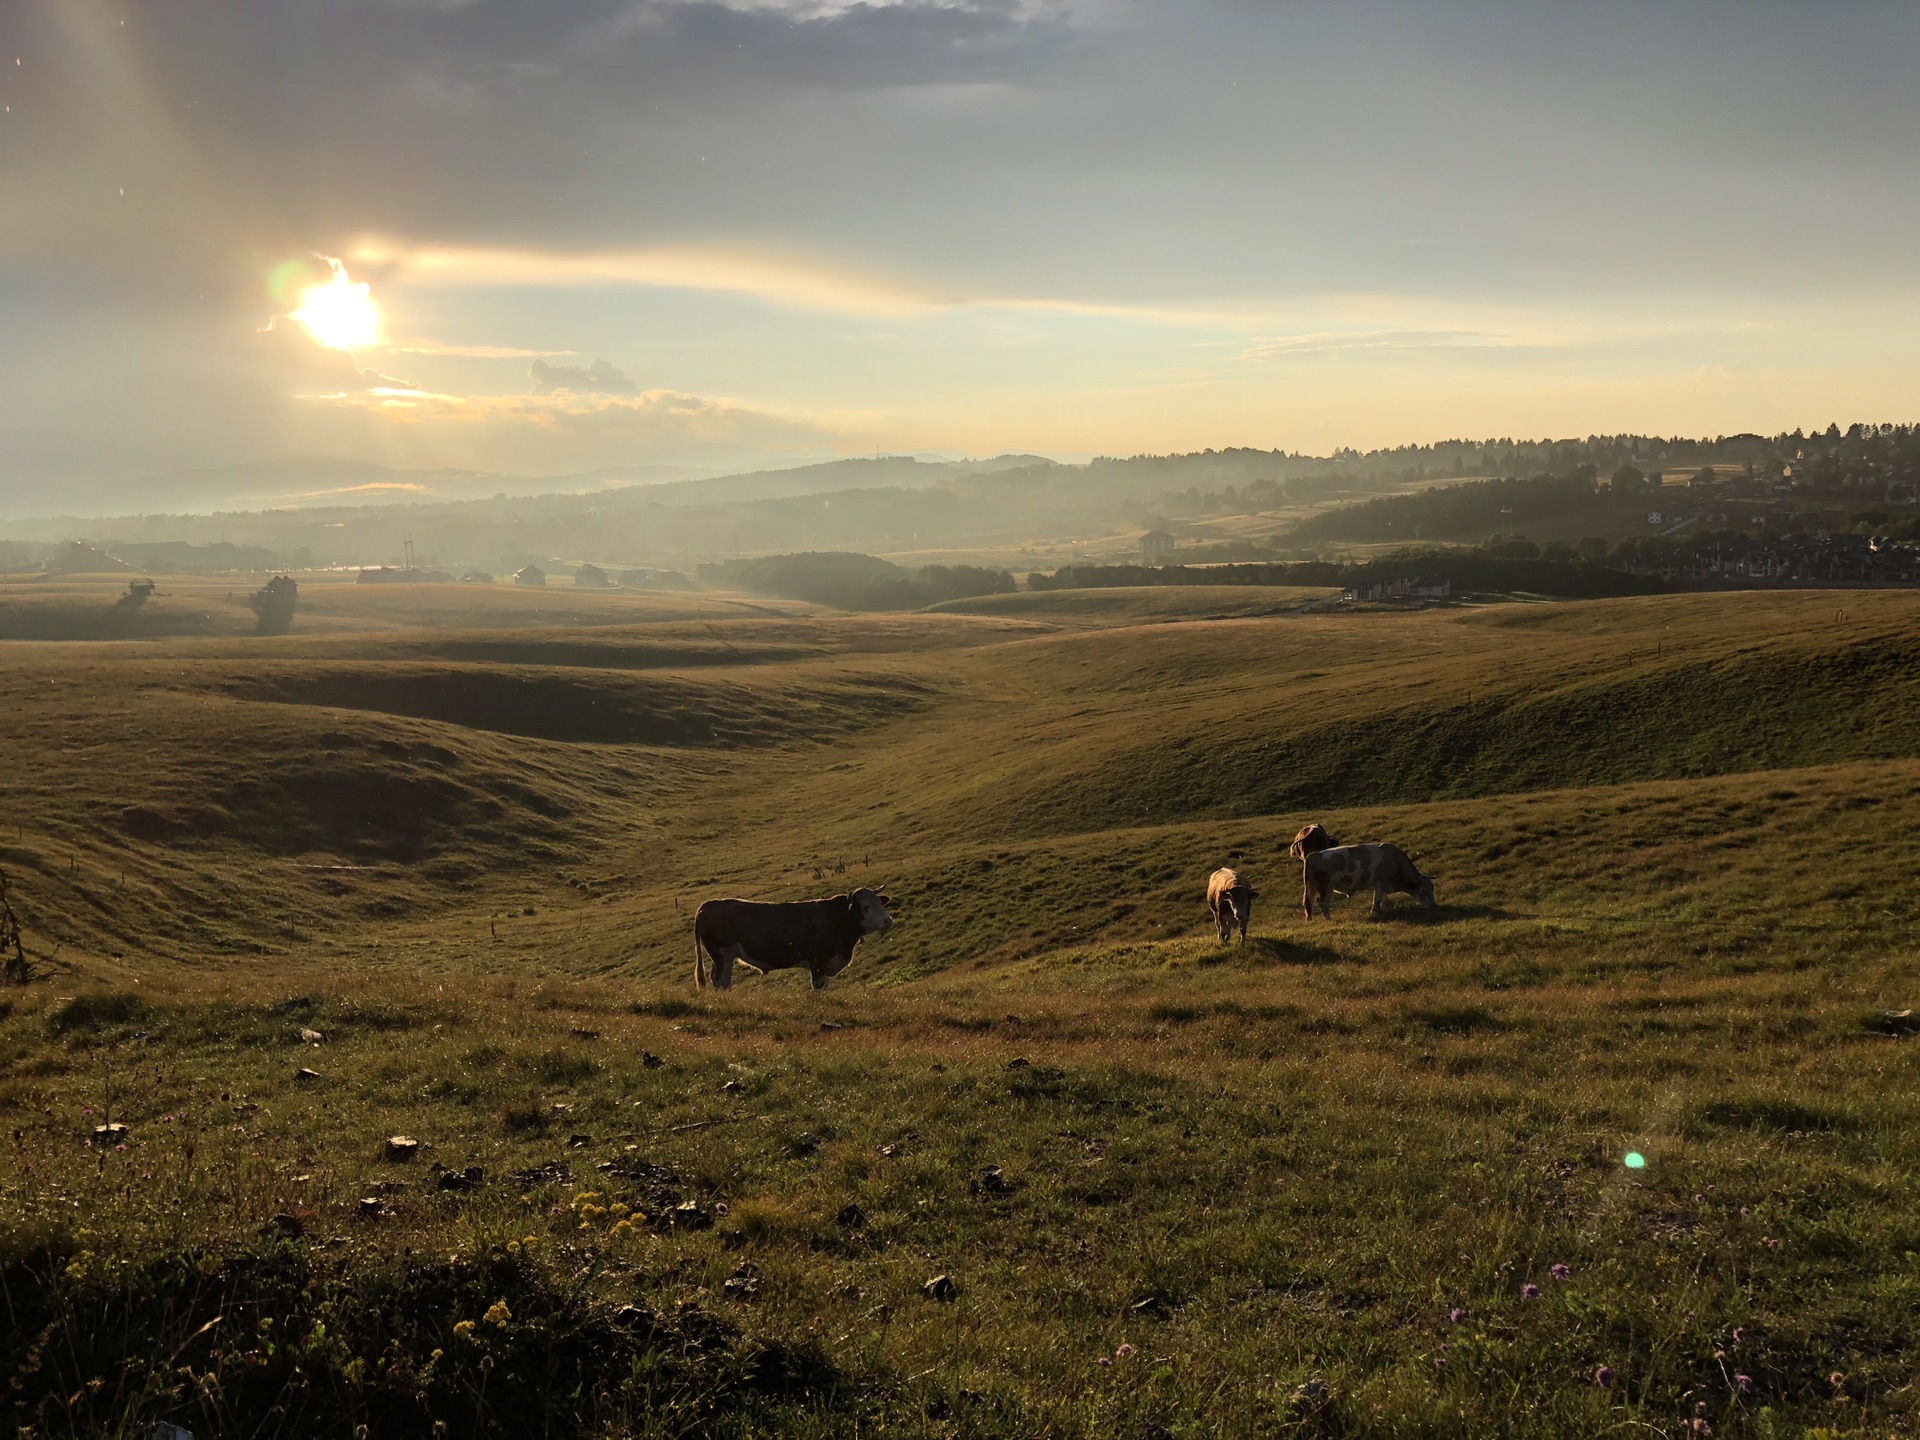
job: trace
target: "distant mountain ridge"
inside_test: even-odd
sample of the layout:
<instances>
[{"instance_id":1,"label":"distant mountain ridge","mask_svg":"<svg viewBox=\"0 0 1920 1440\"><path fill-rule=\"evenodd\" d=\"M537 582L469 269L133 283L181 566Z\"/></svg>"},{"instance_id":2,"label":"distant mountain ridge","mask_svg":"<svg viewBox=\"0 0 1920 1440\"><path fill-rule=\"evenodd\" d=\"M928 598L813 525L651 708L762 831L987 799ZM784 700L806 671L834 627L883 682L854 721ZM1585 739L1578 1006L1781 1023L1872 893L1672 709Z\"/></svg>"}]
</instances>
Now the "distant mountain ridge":
<instances>
[{"instance_id":1,"label":"distant mountain ridge","mask_svg":"<svg viewBox=\"0 0 1920 1440\"><path fill-rule=\"evenodd\" d=\"M112 498L97 501L86 510L18 518L54 522L177 515L244 514L291 509L311 511L384 505L454 505L508 498L531 501L569 496L645 494L666 504L709 503L780 498L840 489L920 486L944 480L1056 463L1042 456L1007 454L983 460L927 459L905 455L801 462L745 471L714 472L695 466L656 464L600 468L560 475L526 476L456 468L412 469L309 453L208 468L160 472L95 494L126 499L119 509Z\"/></svg>"}]
</instances>

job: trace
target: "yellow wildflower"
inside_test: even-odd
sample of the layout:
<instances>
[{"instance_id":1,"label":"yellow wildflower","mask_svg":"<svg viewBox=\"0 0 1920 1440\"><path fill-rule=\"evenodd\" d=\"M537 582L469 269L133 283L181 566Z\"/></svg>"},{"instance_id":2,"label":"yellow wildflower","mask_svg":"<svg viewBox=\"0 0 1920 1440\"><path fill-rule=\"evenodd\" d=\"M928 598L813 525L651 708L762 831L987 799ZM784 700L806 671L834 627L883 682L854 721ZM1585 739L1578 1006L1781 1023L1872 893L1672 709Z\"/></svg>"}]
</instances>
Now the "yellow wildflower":
<instances>
[{"instance_id":1,"label":"yellow wildflower","mask_svg":"<svg viewBox=\"0 0 1920 1440\"><path fill-rule=\"evenodd\" d=\"M513 1317L505 1299L496 1301L486 1312L484 1318L484 1322L504 1328Z\"/></svg>"},{"instance_id":2,"label":"yellow wildflower","mask_svg":"<svg viewBox=\"0 0 1920 1440\"><path fill-rule=\"evenodd\" d=\"M475 1323L471 1320L462 1320L454 1325L453 1330L455 1335L463 1339L472 1339L475 1327Z\"/></svg>"}]
</instances>

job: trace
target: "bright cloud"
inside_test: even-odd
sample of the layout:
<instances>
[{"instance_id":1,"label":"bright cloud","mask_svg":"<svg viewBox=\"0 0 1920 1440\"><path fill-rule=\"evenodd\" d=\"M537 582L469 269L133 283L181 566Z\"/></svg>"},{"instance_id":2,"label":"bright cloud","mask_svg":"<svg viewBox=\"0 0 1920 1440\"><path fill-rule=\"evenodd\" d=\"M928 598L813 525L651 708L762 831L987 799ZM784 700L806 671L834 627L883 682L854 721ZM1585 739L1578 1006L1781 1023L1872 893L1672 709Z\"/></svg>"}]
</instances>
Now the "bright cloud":
<instances>
[{"instance_id":1,"label":"bright cloud","mask_svg":"<svg viewBox=\"0 0 1920 1440\"><path fill-rule=\"evenodd\" d=\"M640 286L745 293L778 305L879 315L905 315L941 304L934 296L861 274L786 258L711 248L671 248L573 253L517 249L454 247L406 249L370 241L355 252L365 261L390 266L396 281L423 287L517 288Z\"/></svg>"}]
</instances>

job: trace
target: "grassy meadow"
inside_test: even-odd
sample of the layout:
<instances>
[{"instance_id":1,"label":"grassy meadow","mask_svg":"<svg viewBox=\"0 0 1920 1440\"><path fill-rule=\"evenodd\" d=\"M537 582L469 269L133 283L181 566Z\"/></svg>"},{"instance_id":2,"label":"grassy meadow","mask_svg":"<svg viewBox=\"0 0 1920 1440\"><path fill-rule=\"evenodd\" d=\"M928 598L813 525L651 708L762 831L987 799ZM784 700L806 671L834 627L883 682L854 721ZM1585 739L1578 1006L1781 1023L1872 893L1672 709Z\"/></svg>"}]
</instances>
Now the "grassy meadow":
<instances>
[{"instance_id":1,"label":"grassy meadow","mask_svg":"<svg viewBox=\"0 0 1920 1440\"><path fill-rule=\"evenodd\" d=\"M91 629L125 579L0 586L0 857L36 979L0 991L0 1421L22 1436L151 1436L160 1420L200 1436L1618 1436L1891 1437L1920 1427L1920 1022L1920 596L1779 592L1341 614L1309 592L1049 592L898 615L843 616L755 597L305 584L293 635L262 640L225 582L165 581L135 634ZM696 993L689 927L703 897L804 898L867 883L891 894L897 923L821 993L794 971ZM1393 839L1437 879L1439 910L1353 899L1309 924L1286 843L1310 819L1344 840ZM1203 893L1217 864L1239 867L1261 891L1246 946L1216 944Z\"/></svg>"}]
</instances>

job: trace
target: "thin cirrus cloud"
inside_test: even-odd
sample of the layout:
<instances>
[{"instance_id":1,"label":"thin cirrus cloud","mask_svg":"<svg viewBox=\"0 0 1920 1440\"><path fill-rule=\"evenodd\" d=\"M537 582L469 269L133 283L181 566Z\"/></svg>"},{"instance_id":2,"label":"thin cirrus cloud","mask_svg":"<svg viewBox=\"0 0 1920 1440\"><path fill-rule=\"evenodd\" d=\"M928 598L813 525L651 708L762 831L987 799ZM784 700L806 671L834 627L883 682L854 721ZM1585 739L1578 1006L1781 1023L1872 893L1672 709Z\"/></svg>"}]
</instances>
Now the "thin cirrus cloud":
<instances>
[{"instance_id":1,"label":"thin cirrus cloud","mask_svg":"<svg viewBox=\"0 0 1920 1440\"><path fill-rule=\"evenodd\" d=\"M1474 330L1404 330L1324 331L1258 339L1238 356L1243 360L1264 361L1359 352L1423 352L1440 350L1533 348L1538 344L1514 336Z\"/></svg>"},{"instance_id":2,"label":"thin cirrus cloud","mask_svg":"<svg viewBox=\"0 0 1920 1440\"><path fill-rule=\"evenodd\" d=\"M601 288L634 286L742 293L781 305L873 315L906 316L940 304L932 295L856 273L784 258L711 248L664 248L573 252L457 246L398 249L375 242L355 247L356 260L388 270L392 283L427 288Z\"/></svg>"},{"instance_id":3,"label":"thin cirrus cloud","mask_svg":"<svg viewBox=\"0 0 1920 1440\"><path fill-rule=\"evenodd\" d=\"M572 252L548 250L445 246L404 247L371 240L354 248L356 263L378 268L391 284L428 289L668 289L745 295L777 307L902 320L962 310L1001 311L1074 319L1128 319L1152 324L1242 327L1262 317L1259 310L992 293L973 295L921 286L856 269L772 254L699 246ZM542 357L575 352L516 351L488 346L426 350L418 353Z\"/></svg>"},{"instance_id":4,"label":"thin cirrus cloud","mask_svg":"<svg viewBox=\"0 0 1920 1440\"><path fill-rule=\"evenodd\" d=\"M457 358L490 360L507 359L548 359L568 357L578 353L572 350L554 349L535 349L496 345L455 345L416 340L406 344L393 344L383 347L392 353L437 358Z\"/></svg>"}]
</instances>

